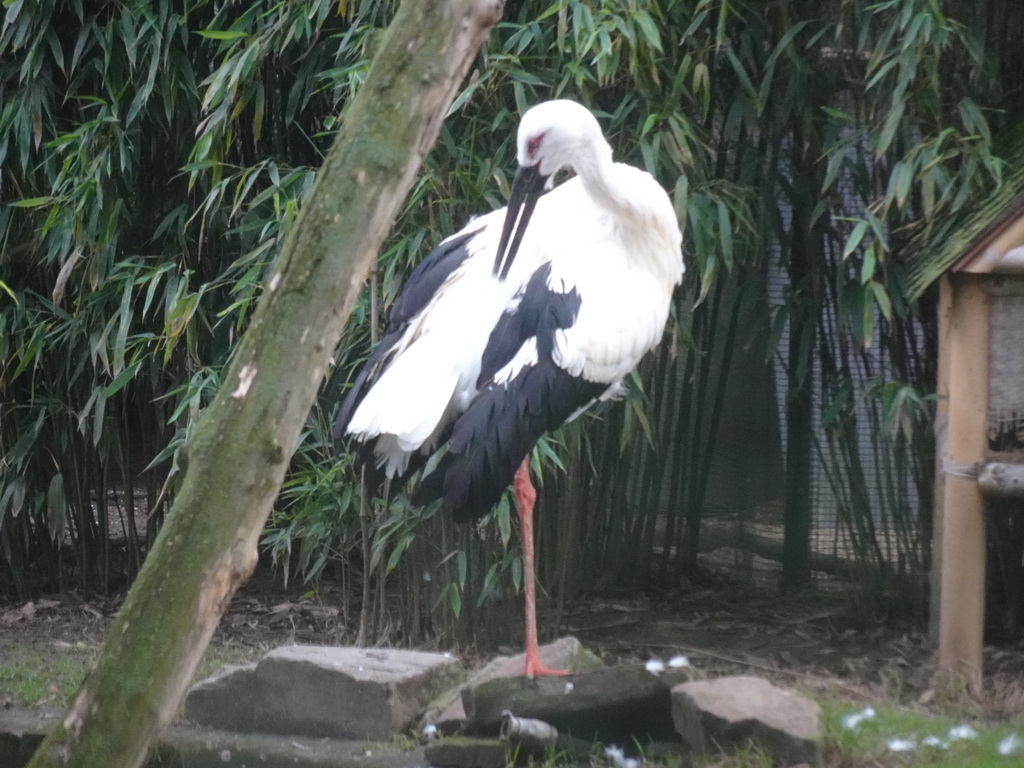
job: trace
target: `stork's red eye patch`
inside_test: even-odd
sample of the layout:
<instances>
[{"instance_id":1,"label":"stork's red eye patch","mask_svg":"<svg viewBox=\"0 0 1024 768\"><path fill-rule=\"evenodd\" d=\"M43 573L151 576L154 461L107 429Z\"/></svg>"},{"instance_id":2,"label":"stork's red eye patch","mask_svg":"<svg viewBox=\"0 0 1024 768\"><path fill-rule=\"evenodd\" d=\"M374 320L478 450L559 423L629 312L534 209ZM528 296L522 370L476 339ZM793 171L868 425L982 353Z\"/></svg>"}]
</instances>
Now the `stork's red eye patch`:
<instances>
[{"instance_id":1,"label":"stork's red eye patch","mask_svg":"<svg viewBox=\"0 0 1024 768\"><path fill-rule=\"evenodd\" d=\"M535 156L543 141L545 133L541 133L528 139L527 144L527 151L528 155L531 159Z\"/></svg>"}]
</instances>

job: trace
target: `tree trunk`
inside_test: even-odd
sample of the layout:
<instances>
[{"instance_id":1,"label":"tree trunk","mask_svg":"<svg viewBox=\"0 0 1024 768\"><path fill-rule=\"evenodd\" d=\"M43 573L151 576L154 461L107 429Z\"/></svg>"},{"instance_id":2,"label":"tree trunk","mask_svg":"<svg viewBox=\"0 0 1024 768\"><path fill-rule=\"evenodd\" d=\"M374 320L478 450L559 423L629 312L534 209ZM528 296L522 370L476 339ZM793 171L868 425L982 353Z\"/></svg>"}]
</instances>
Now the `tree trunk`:
<instances>
[{"instance_id":1,"label":"tree trunk","mask_svg":"<svg viewBox=\"0 0 1024 768\"><path fill-rule=\"evenodd\" d=\"M362 282L477 51L501 13L501 0L421 0L403 3L384 40L365 84L358 92L295 229L285 244L249 329L236 352L217 397L204 414L189 445L186 475L168 519L107 637L97 667L86 679L65 714L38 750L29 767L66 766L115 768L139 766L173 715L229 599L256 565L258 537L275 499L302 426L328 366Z\"/></svg>"}]
</instances>

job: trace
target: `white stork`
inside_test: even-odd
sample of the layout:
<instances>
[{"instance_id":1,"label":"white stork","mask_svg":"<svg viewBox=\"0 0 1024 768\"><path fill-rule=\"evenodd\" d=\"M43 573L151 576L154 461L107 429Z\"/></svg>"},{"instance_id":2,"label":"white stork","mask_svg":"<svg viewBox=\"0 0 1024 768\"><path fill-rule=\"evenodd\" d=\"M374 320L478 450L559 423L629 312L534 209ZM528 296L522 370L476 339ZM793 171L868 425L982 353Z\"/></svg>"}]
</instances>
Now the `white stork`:
<instances>
[{"instance_id":1,"label":"white stork","mask_svg":"<svg viewBox=\"0 0 1024 768\"><path fill-rule=\"evenodd\" d=\"M366 468L391 478L405 477L436 451L446 448L435 469L421 481L412 498L416 504L442 498L459 522L486 516L513 480L518 501L524 554L526 614L526 676L560 673L542 666L537 646L532 519L535 491L530 480L528 455L536 440L593 404L622 394L622 380L662 337L674 288L682 279L681 234L672 204L664 189L645 171L612 161L612 152L594 116L577 102L560 99L539 104L523 115L517 135L518 165L508 207L473 220L462 231L441 243L411 274L391 312L387 333L368 359L339 410L334 435L346 435L360 443ZM558 170L570 166L577 175L544 195Z\"/></svg>"}]
</instances>

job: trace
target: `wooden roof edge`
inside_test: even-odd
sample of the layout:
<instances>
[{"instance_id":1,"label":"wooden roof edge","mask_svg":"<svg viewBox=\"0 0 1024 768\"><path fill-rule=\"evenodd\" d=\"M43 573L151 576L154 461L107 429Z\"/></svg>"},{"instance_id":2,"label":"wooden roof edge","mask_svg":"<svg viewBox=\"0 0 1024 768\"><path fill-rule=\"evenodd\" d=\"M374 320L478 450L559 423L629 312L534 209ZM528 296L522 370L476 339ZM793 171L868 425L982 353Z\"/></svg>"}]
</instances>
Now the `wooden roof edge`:
<instances>
[{"instance_id":1,"label":"wooden roof edge","mask_svg":"<svg viewBox=\"0 0 1024 768\"><path fill-rule=\"evenodd\" d=\"M989 249L995 241L1015 223L1024 216L1024 191L1021 191L981 233L974 238L970 246L954 261L944 271L969 271L986 257Z\"/></svg>"},{"instance_id":2,"label":"wooden roof edge","mask_svg":"<svg viewBox=\"0 0 1024 768\"><path fill-rule=\"evenodd\" d=\"M1018 218L1024 215L1024 121L1020 121L1004 132L998 141L998 156L1004 159L1008 172L1004 174L1002 182L968 212L960 211L944 223L911 239L904 251L908 277L908 298L915 301L940 277L950 269L969 269L983 259L989 246Z\"/></svg>"},{"instance_id":3,"label":"wooden roof edge","mask_svg":"<svg viewBox=\"0 0 1024 768\"><path fill-rule=\"evenodd\" d=\"M908 284L908 298L916 301L937 279L950 270L970 270L971 265L976 264L984 257L990 245L1016 221L1024 215L1024 166L1021 167L980 205L969 213L955 216L946 224L924 236L912 239L906 250L910 253L907 262L909 275ZM959 238L956 233L963 233Z\"/></svg>"}]
</instances>

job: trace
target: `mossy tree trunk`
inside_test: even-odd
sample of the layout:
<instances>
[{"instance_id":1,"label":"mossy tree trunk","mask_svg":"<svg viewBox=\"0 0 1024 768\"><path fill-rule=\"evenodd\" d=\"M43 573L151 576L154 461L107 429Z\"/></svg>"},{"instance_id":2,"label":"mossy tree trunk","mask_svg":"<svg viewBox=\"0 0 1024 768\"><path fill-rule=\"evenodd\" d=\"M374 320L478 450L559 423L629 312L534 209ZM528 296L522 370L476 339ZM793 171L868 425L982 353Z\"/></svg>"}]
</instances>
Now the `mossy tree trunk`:
<instances>
[{"instance_id":1,"label":"mossy tree trunk","mask_svg":"<svg viewBox=\"0 0 1024 768\"><path fill-rule=\"evenodd\" d=\"M204 415L188 448L188 466L173 509L106 639L97 667L85 680L66 713L38 750L29 767L64 766L115 768L138 766L172 717L227 603L255 566L257 539L279 490L292 451L364 277L478 49L502 11L501 0L419 0L403 3L385 38L366 81L355 98L298 223L284 247L251 324L223 380L221 390Z\"/></svg>"}]
</instances>

